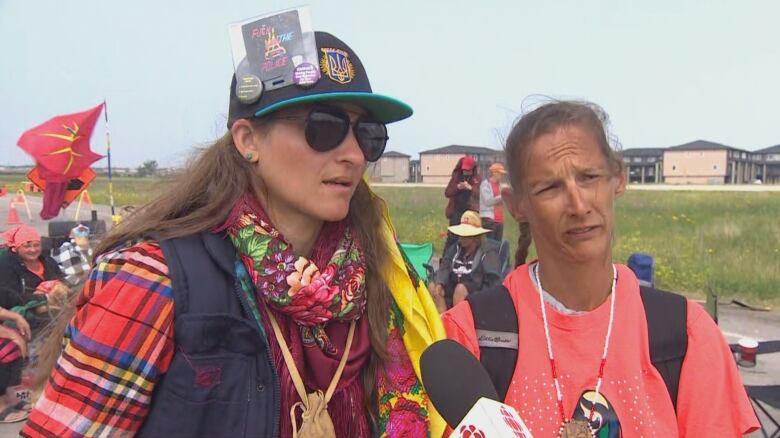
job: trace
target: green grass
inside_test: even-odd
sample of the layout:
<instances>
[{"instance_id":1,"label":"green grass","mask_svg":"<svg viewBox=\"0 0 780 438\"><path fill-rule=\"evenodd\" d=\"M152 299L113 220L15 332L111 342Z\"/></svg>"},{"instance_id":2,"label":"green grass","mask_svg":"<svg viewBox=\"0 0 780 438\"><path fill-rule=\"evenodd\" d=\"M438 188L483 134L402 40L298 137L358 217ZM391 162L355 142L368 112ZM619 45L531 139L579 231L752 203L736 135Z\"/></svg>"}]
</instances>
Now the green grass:
<instances>
[{"instance_id":1,"label":"green grass","mask_svg":"<svg viewBox=\"0 0 780 438\"><path fill-rule=\"evenodd\" d=\"M642 251L655 255L657 266L657 283L659 287L702 298L708 289L716 293L723 299L742 298L754 303L780 305L780 193L764 192L678 192L630 191L618 201L616 239L614 246L614 259L624 262L631 252ZM411 188L379 187L374 189L387 201L400 239L406 242L434 242L436 256L441 253L447 223L444 214L445 200L442 188L415 187ZM121 177L114 179L115 205L133 204L140 205L165 188L170 180L162 178ZM108 204L107 177L98 177L88 190L95 203ZM24 175L0 175L0 185L7 184L10 189L16 189L24 179ZM517 234L516 225L509 219L505 226L505 238L511 242L513 253Z\"/></svg>"},{"instance_id":2,"label":"green grass","mask_svg":"<svg viewBox=\"0 0 780 438\"><path fill-rule=\"evenodd\" d=\"M138 205L142 204L150 199L166 187L170 180L166 178L150 177L143 178L123 176L124 177L114 177L113 182L114 200L117 207L129 204ZM108 178L104 176L99 176L88 186L88 191L91 199L94 203L108 205L109 201ZM11 193L18 190L26 179L26 175L16 174L0 174L0 186L6 185Z\"/></svg>"},{"instance_id":3,"label":"green grass","mask_svg":"<svg viewBox=\"0 0 780 438\"><path fill-rule=\"evenodd\" d=\"M685 293L690 296L703 297L709 288L724 300L735 298L747 299L754 303L780 304L780 197L779 193L703 192L668 192L630 191L618 201L616 239L614 246L614 260L625 262L632 252L643 251L655 255L657 285L662 288ZM387 200L400 240L411 242L434 242L436 255L440 254L444 241L445 226L443 188L423 188L405 189L380 187L375 190ZM516 226L510 219L505 225L504 237L512 243L512 253L517 236Z\"/></svg>"}]
</instances>

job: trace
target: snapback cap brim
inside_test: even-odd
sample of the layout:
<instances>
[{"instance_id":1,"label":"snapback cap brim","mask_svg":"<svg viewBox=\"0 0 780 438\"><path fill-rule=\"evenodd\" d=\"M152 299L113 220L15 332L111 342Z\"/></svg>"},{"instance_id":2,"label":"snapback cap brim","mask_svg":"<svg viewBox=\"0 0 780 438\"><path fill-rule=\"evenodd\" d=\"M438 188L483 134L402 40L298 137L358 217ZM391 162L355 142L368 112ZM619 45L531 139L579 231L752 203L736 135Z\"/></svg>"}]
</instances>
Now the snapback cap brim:
<instances>
[{"instance_id":1,"label":"snapback cap brim","mask_svg":"<svg viewBox=\"0 0 780 438\"><path fill-rule=\"evenodd\" d=\"M407 104L397 99L387 96L375 93L363 92L331 92L300 96L278 102L268 106L256 112L253 117L262 117L278 110L300 104L327 101L339 101L355 103L369 111L374 118L384 123L391 123L405 119L409 117L413 114L413 109Z\"/></svg>"}]
</instances>

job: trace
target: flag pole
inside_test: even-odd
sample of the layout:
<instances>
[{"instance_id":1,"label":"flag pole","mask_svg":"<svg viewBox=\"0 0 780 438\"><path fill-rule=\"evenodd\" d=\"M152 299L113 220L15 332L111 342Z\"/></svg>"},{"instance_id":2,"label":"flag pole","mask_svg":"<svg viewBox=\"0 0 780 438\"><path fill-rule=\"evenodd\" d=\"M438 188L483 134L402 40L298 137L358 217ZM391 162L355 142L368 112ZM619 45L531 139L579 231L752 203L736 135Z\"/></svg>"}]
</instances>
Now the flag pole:
<instances>
[{"instance_id":1,"label":"flag pole","mask_svg":"<svg viewBox=\"0 0 780 438\"><path fill-rule=\"evenodd\" d=\"M104 98L104 112L103 110L106 129L107 160L108 162L108 189L112 219L112 221L115 215L115 207L113 191L112 173L111 158L111 148L109 127L108 116L107 104Z\"/></svg>"}]
</instances>

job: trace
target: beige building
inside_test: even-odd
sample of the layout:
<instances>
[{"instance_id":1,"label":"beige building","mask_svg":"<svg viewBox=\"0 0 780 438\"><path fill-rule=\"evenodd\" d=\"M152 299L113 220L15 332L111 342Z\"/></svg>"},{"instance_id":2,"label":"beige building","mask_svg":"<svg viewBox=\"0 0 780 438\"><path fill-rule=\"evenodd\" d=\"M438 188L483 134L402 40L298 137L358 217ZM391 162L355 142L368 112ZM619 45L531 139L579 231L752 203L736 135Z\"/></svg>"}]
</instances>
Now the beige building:
<instances>
[{"instance_id":1,"label":"beige building","mask_svg":"<svg viewBox=\"0 0 780 438\"><path fill-rule=\"evenodd\" d=\"M663 152L663 176L666 183L671 184L741 184L752 183L761 172L763 162L762 155L755 153L712 142L701 140L688 143L668 148Z\"/></svg>"},{"instance_id":2,"label":"beige building","mask_svg":"<svg viewBox=\"0 0 780 438\"><path fill-rule=\"evenodd\" d=\"M410 156L399 152L390 151L384 153L380 159L373 163L369 163L367 170L368 176L371 181L378 182L386 182L397 183L409 181L410 163Z\"/></svg>"},{"instance_id":3,"label":"beige building","mask_svg":"<svg viewBox=\"0 0 780 438\"><path fill-rule=\"evenodd\" d=\"M444 184L449 182L453 170L459 159L467 155L474 157L481 175L486 175L488 166L496 162L504 162L504 155L503 151L484 147L455 145L450 145L441 148L420 152L420 172L423 183Z\"/></svg>"}]
</instances>

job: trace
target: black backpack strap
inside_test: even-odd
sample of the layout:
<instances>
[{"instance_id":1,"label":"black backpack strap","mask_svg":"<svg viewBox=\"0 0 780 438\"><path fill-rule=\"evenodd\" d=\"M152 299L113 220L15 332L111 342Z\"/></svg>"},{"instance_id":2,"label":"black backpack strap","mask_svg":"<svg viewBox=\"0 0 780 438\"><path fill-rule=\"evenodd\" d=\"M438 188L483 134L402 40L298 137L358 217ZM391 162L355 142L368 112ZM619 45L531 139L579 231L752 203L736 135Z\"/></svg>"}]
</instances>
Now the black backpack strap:
<instances>
[{"instance_id":1,"label":"black backpack strap","mask_svg":"<svg viewBox=\"0 0 780 438\"><path fill-rule=\"evenodd\" d=\"M687 329L687 300L683 296L645 286L640 286L640 293L645 310L648 330L649 346L651 361L662 377L666 386L676 411L677 398L681 367L687 351L688 342Z\"/></svg>"},{"instance_id":2,"label":"black backpack strap","mask_svg":"<svg viewBox=\"0 0 780 438\"><path fill-rule=\"evenodd\" d=\"M518 350L518 325L515 307L508 290L502 284L470 294L466 298L469 302L474 320L478 343L480 350L480 361L488 373L501 400L505 399L515 368Z\"/></svg>"}]
</instances>

